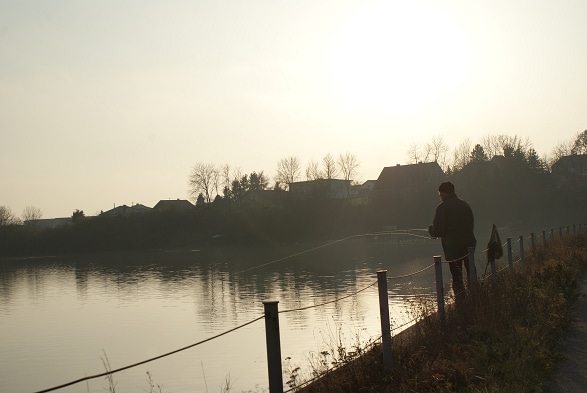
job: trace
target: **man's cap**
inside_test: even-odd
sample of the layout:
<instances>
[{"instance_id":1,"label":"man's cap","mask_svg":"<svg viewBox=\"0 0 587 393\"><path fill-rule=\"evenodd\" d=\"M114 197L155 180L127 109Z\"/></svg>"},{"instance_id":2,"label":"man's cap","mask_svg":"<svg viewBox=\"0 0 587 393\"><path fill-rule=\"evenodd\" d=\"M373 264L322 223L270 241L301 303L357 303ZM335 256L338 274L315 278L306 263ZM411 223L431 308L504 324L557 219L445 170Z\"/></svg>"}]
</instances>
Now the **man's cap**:
<instances>
[{"instance_id":1,"label":"man's cap","mask_svg":"<svg viewBox=\"0 0 587 393\"><path fill-rule=\"evenodd\" d=\"M449 194L453 194L455 193L455 189L454 185L450 182L444 182L442 183L441 183L438 189L439 192L441 192Z\"/></svg>"}]
</instances>

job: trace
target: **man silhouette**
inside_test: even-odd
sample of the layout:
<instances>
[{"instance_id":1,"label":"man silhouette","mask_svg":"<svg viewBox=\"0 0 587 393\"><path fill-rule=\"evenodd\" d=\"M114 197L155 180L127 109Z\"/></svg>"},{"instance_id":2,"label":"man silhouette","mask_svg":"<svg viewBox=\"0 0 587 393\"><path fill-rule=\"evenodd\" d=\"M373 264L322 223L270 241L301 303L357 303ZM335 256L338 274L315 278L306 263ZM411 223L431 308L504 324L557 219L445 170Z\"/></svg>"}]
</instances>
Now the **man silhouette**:
<instances>
[{"instance_id":1,"label":"man silhouette","mask_svg":"<svg viewBox=\"0 0 587 393\"><path fill-rule=\"evenodd\" d=\"M462 266L464 262L468 277L469 272L468 247L476 247L476 239L474 235L474 218L472 210L468 203L456 196L454 185L450 182L444 182L438 187L438 192L442 202L437 206L432 225L429 226L428 231L431 236L435 238L441 237L442 245L446 260L449 262L449 266L452 277L452 287L457 302L464 297L465 291L463 280Z\"/></svg>"}]
</instances>

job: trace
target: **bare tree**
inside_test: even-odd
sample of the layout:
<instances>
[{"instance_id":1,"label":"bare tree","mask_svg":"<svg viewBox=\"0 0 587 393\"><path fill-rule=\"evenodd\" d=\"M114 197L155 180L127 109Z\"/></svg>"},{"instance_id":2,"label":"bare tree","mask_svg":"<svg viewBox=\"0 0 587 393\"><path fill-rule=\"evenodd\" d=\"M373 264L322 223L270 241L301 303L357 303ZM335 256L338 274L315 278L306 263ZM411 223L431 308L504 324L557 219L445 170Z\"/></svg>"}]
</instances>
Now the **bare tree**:
<instances>
[{"instance_id":1,"label":"bare tree","mask_svg":"<svg viewBox=\"0 0 587 393\"><path fill-rule=\"evenodd\" d=\"M229 164L226 164L222 166L221 171L221 178L222 176L221 183L222 181L221 186L223 190L227 188L230 189L231 183L231 179L230 175L231 173L231 169Z\"/></svg>"},{"instance_id":2,"label":"bare tree","mask_svg":"<svg viewBox=\"0 0 587 393\"><path fill-rule=\"evenodd\" d=\"M301 168L299 158L295 156L289 156L291 157L284 158L278 161L277 168L277 174L275 179L276 183L280 183L282 185L289 185L289 184L299 180L300 176Z\"/></svg>"},{"instance_id":3,"label":"bare tree","mask_svg":"<svg viewBox=\"0 0 587 393\"><path fill-rule=\"evenodd\" d=\"M35 226L37 222L42 216L42 212L40 208L32 206L27 206L23 209L22 218L23 222L28 225Z\"/></svg>"},{"instance_id":4,"label":"bare tree","mask_svg":"<svg viewBox=\"0 0 587 393\"><path fill-rule=\"evenodd\" d=\"M453 160L452 169L455 171L460 170L466 165L470 162L471 158L472 144L469 138L465 138L457 148L456 147L453 153Z\"/></svg>"},{"instance_id":5,"label":"bare tree","mask_svg":"<svg viewBox=\"0 0 587 393\"><path fill-rule=\"evenodd\" d=\"M529 138L523 139L517 135L511 136L509 135L499 134L497 135L488 135L483 137L481 144L489 159L490 159L497 155L512 155L525 156L532 145Z\"/></svg>"},{"instance_id":6,"label":"bare tree","mask_svg":"<svg viewBox=\"0 0 587 393\"><path fill-rule=\"evenodd\" d=\"M422 153L418 145L416 144L411 144L407 152L408 159L408 163L411 164L416 164L420 162L421 162Z\"/></svg>"},{"instance_id":7,"label":"bare tree","mask_svg":"<svg viewBox=\"0 0 587 393\"><path fill-rule=\"evenodd\" d=\"M200 193L203 195L206 203L210 203L218 192L218 187L219 171L214 165L200 162L193 166L189 179L190 194L195 201Z\"/></svg>"},{"instance_id":8,"label":"bare tree","mask_svg":"<svg viewBox=\"0 0 587 393\"><path fill-rule=\"evenodd\" d=\"M322 161L323 171L324 177L327 179L332 179L336 178L337 175L338 177L338 169L334 157L329 153L324 156Z\"/></svg>"},{"instance_id":9,"label":"bare tree","mask_svg":"<svg viewBox=\"0 0 587 393\"><path fill-rule=\"evenodd\" d=\"M10 208L11 207L4 206L0 206L0 227L15 225L20 223L20 221L17 216L15 216Z\"/></svg>"},{"instance_id":10,"label":"bare tree","mask_svg":"<svg viewBox=\"0 0 587 393\"><path fill-rule=\"evenodd\" d=\"M431 142L427 143L426 148L427 153L426 156L426 160L430 159L435 162L439 162L446 161L446 156L449 150L448 146L444 143L443 136L433 137Z\"/></svg>"},{"instance_id":11,"label":"bare tree","mask_svg":"<svg viewBox=\"0 0 587 393\"><path fill-rule=\"evenodd\" d=\"M502 155L502 150L498 135L487 135L482 138L482 145L484 151L487 155L488 159L490 159L497 155Z\"/></svg>"},{"instance_id":12,"label":"bare tree","mask_svg":"<svg viewBox=\"0 0 587 393\"><path fill-rule=\"evenodd\" d=\"M344 180L354 180L354 178L357 174L357 170L360 164L356 156L348 151L345 153L339 155L338 162L338 166L343 175Z\"/></svg>"},{"instance_id":13,"label":"bare tree","mask_svg":"<svg viewBox=\"0 0 587 393\"><path fill-rule=\"evenodd\" d=\"M517 135L512 136L504 135L499 135L498 139L500 143L500 146L503 152L504 156L509 156L521 158L525 158L529 149L532 147L531 143L527 137L524 141Z\"/></svg>"},{"instance_id":14,"label":"bare tree","mask_svg":"<svg viewBox=\"0 0 587 393\"><path fill-rule=\"evenodd\" d=\"M442 169L445 170L447 169L447 165L449 148L445 143L441 135L437 137L433 137L433 139L425 145L423 156L423 162L437 162Z\"/></svg>"},{"instance_id":15,"label":"bare tree","mask_svg":"<svg viewBox=\"0 0 587 393\"><path fill-rule=\"evenodd\" d=\"M225 164L220 168L219 175L219 185L218 190L223 192L225 197L228 196L230 189L231 191L233 181L237 180L238 182L243 177L241 167L231 168L229 164Z\"/></svg>"},{"instance_id":16,"label":"bare tree","mask_svg":"<svg viewBox=\"0 0 587 393\"><path fill-rule=\"evenodd\" d=\"M310 161L306 169L306 179L309 181L320 179L324 178L324 177L320 168L320 164L314 160Z\"/></svg>"},{"instance_id":17,"label":"bare tree","mask_svg":"<svg viewBox=\"0 0 587 393\"><path fill-rule=\"evenodd\" d=\"M574 144L571 140L566 142L561 142L556 145L553 149L551 153L551 157L547 161L549 167L550 167L561 158L567 156L572 155Z\"/></svg>"},{"instance_id":18,"label":"bare tree","mask_svg":"<svg viewBox=\"0 0 587 393\"><path fill-rule=\"evenodd\" d=\"M587 130L584 131L579 133L578 132L573 143L572 154L580 155L587 154Z\"/></svg>"}]
</instances>

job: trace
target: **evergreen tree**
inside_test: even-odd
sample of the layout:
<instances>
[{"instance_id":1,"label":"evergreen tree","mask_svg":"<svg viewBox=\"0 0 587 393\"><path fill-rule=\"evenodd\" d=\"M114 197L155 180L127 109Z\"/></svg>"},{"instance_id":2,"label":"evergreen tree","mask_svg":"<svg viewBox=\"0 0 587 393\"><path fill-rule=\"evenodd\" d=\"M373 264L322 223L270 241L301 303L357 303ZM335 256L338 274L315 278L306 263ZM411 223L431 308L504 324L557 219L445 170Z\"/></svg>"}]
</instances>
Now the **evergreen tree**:
<instances>
[{"instance_id":1,"label":"evergreen tree","mask_svg":"<svg viewBox=\"0 0 587 393\"><path fill-rule=\"evenodd\" d=\"M530 169L534 172L539 173L544 173L546 165L545 164L539 157L535 149L531 148L528 152L526 160Z\"/></svg>"},{"instance_id":2,"label":"evergreen tree","mask_svg":"<svg viewBox=\"0 0 587 393\"><path fill-rule=\"evenodd\" d=\"M487 161L488 157L483 148L480 144L476 144L472 152L471 153L471 162L478 162Z\"/></svg>"}]
</instances>

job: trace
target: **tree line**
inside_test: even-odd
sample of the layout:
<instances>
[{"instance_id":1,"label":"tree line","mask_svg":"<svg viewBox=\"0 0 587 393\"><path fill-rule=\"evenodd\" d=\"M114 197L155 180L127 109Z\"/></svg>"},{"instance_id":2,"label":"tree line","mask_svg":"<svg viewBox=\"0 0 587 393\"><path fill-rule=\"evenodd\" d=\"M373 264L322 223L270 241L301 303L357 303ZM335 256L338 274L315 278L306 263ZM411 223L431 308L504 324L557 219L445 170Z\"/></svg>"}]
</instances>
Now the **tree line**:
<instances>
[{"instance_id":1,"label":"tree line","mask_svg":"<svg viewBox=\"0 0 587 393\"><path fill-rule=\"evenodd\" d=\"M265 175L264 171L243 174L240 168L234 168L227 164L219 166L210 163L198 162L192 167L189 177L189 194L196 204L210 203L217 199L225 198L236 202L247 190L264 190L268 188L270 179ZM346 180L354 180L357 175L359 164L357 157L351 152L347 152L336 157L329 153L324 156L321 162L311 160L307 165L305 171L305 179L310 181L321 179L335 179L341 177ZM287 190L290 183L302 180L302 165L298 156L290 156L277 161L277 170L273 190Z\"/></svg>"},{"instance_id":2,"label":"tree line","mask_svg":"<svg viewBox=\"0 0 587 393\"><path fill-rule=\"evenodd\" d=\"M347 235L381 230L382 226L394 224L402 228L426 227L438 202L435 190L438 184L427 184L424 192L404 195L404 199L393 206L375 190L369 204L354 206L343 200L313 199L303 200L292 198L281 184L302 179L302 167L299 159L292 156L280 160L272 192L279 203L253 208L244 208L243 197L248 191L268 190L270 180L262 171L245 174L227 165L218 168L211 164L200 163L195 165L190 175L190 191L196 202L194 210L178 212L156 212L118 217L86 217L80 209L73 212L70 226L40 231L30 224L41 217L40 209L27 206L22 216L30 225L23 226L7 206L0 206L0 249L3 255L71 251L77 252L135 248L172 247L193 244L225 244L233 242L276 242L324 240ZM574 222L587 219L586 182L563 189L553 181L550 171L554 159L540 158L529 142L517 137L499 136L483 138L482 143L473 145L465 143L453 150L453 159L442 164L442 151L449 151L438 137L421 149L413 148L408 153L415 163L435 158L446 174L446 178L457 184L457 192L473 206L479 228L491 224L512 225ZM310 162L305 169L306 179L333 179L341 175L351 181L359 165L354 154L344 153L336 159L328 153L321 162ZM587 154L587 130L577 134L572 141L558 145L555 150L559 156Z\"/></svg>"},{"instance_id":3,"label":"tree line","mask_svg":"<svg viewBox=\"0 0 587 393\"><path fill-rule=\"evenodd\" d=\"M587 130L577 133L569 140L556 145L549 156L540 156L528 138L524 139L516 135L495 134L483 136L481 142L474 145L468 137L452 150L444 141L441 135L434 137L424 145L411 144L407 152L407 165L422 162L437 162L446 174L457 173L470 163L491 160L494 156L515 157L525 160L536 170L547 172L557 160L564 156L587 154ZM286 190L291 183L305 180L310 181L321 179L334 179L339 178L357 183L360 163L356 155L348 151L336 157L329 153L324 156L321 161L312 160L303 166L299 157L294 155L278 160L273 189ZM231 191L247 190L248 180L239 168L233 168L227 164L220 167L209 163L199 162L193 166L189 178L189 193L193 201L208 203L213 202L216 197L229 197L240 194ZM254 178L259 177L261 181L253 184L249 189L255 189L260 185L263 190L269 186L269 179L262 170L248 175Z\"/></svg>"}]
</instances>

